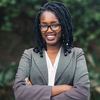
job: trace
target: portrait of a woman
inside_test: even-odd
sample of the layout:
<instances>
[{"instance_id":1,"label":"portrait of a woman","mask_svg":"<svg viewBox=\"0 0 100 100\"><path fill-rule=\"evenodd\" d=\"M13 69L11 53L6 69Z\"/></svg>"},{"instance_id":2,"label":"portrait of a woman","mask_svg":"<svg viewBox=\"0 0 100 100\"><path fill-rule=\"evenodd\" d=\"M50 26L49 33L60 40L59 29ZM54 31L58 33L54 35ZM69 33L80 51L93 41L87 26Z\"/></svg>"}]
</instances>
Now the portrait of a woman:
<instances>
[{"instance_id":1,"label":"portrait of a woman","mask_svg":"<svg viewBox=\"0 0 100 100\"><path fill-rule=\"evenodd\" d=\"M34 26L34 33L36 45L35 47L28 49L25 50L21 57L15 79L15 83L13 87L16 100L88 100L89 94L90 85L87 67L86 61L85 59L83 50L81 48L75 47L73 45L73 28L71 15L67 8L60 2L50 2L45 4L40 8L38 13L35 19Z\"/></svg>"}]
</instances>

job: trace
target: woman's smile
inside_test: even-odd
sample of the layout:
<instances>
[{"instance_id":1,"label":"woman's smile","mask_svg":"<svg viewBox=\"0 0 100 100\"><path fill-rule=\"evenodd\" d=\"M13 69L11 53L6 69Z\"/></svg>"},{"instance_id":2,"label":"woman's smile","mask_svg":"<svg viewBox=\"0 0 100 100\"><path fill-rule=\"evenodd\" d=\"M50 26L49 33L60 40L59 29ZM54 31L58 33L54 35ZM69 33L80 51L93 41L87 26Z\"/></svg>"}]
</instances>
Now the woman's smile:
<instances>
[{"instance_id":1,"label":"woman's smile","mask_svg":"<svg viewBox=\"0 0 100 100\"><path fill-rule=\"evenodd\" d=\"M47 34L46 36L47 40L51 41L55 39L56 35L54 34Z\"/></svg>"}]
</instances>

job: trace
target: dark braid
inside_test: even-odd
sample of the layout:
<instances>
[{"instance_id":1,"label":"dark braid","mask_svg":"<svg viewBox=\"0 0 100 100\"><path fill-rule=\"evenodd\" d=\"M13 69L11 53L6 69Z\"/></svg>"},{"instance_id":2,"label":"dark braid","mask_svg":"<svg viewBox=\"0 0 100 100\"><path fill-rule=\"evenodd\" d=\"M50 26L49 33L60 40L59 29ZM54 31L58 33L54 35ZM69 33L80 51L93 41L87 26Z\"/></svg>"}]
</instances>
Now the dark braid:
<instances>
[{"instance_id":1,"label":"dark braid","mask_svg":"<svg viewBox=\"0 0 100 100\"><path fill-rule=\"evenodd\" d=\"M46 51L47 50L45 41L43 40L40 29L39 28L41 14L45 11L51 11L55 13L59 20L61 24L61 32L62 34L61 39L62 43L62 47L64 51L64 55L67 56L67 54L71 52L71 49L74 47L72 46L73 40L73 29L71 16L68 10L64 5L65 4L63 4L59 2L51 2L44 4L44 6L40 8L35 20L34 25L34 33L36 44L36 45L33 50L34 52L38 53L38 52L40 53L40 57L43 57L43 47Z\"/></svg>"}]
</instances>

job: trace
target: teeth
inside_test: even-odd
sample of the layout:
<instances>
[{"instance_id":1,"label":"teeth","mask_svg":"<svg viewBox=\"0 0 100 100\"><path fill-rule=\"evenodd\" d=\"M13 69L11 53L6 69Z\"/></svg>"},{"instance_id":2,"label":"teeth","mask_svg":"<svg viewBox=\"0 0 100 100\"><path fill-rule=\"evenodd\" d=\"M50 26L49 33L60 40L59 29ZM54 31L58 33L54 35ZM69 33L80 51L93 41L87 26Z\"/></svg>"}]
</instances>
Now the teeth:
<instances>
[{"instance_id":1,"label":"teeth","mask_svg":"<svg viewBox=\"0 0 100 100\"><path fill-rule=\"evenodd\" d=\"M53 36L46 36L50 38L55 37Z\"/></svg>"}]
</instances>

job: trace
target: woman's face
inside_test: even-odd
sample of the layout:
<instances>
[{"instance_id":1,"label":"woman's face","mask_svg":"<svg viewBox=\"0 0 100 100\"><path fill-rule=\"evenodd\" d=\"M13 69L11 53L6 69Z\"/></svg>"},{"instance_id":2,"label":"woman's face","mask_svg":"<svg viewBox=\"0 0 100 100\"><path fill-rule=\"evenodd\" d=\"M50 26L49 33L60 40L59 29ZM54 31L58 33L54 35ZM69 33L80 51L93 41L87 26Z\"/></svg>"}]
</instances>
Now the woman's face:
<instances>
[{"instance_id":1,"label":"woman's face","mask_svg":"<svg viewBox=\"0 0 100 100\"><path fill-rule=\"evenodd\" d=\"M43 38L46 42L46 45L53 45L51 46L61 45L61 25L57 25L60 23L57 17L53 12L49 11L45 11L41 14L40 23L41 27L40 25L41 29L41 33ZM46 26L47 25L52 25L51 28Z\"/></svg>"}]
</instances>

